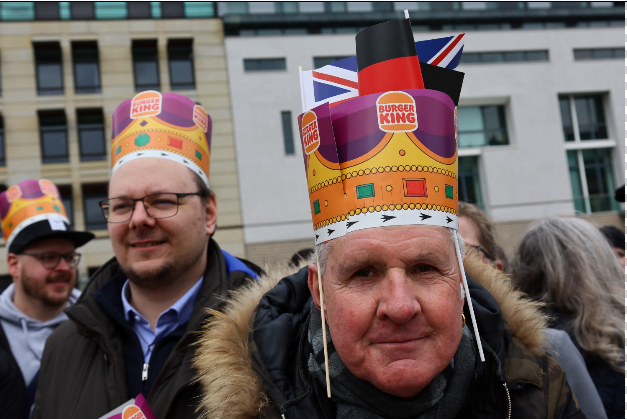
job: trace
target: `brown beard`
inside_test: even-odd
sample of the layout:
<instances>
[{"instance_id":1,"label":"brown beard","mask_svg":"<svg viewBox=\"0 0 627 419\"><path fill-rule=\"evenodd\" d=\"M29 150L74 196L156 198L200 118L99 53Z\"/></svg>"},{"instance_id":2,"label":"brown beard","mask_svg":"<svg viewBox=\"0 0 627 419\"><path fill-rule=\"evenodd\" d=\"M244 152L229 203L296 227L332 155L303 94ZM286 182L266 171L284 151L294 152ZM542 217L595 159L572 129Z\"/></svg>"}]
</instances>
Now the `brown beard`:
<instances>
[{"instance_id":1,"label":"brown beard","mask_svg":"<svg viewBox=\"0 0 627 419\"><path fill-rule=\"evenodd\" d=\"M31 297L39 300L45 305L52 308L58 308L66 305L72 290L71 287L66 297L52 298L45 293L45 288L40 288L36 286L30 276L22 272L21 277L21 285L25 294ZM46 278L46 284L52 280L56 280L60 279L67 280L67 282L71 284L72 280L72 274L69 272L51 272Z\"/></svg>"}]
</instances>

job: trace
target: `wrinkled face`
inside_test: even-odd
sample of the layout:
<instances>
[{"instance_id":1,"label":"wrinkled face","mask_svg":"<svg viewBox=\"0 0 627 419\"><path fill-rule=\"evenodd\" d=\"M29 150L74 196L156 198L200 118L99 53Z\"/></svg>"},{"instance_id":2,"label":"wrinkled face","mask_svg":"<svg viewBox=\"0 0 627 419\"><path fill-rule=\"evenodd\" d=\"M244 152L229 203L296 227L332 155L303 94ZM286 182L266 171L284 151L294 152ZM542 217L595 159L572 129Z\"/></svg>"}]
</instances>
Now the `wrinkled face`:
<instances>
[{"instance_id":1,"label":"wrinkled face","mask_svg":"<svg viewBox=\"0 0 627 419\"><path fill-rule=\"evenodd\" d=\"M136 202L131 219L123 223L109 223L108 228L113 249L117 259L128 278L138 286L153 289L168 285L187 275L191 275L200 278L206 265L206 250L209 236L215 229L217 210L213 197L207 199L205 205L200 197L192 195L180 199L178 213L173 217L162 219L154 219L147 214L141 202ZM181 164L166 159L144 158L120 166L113 175L109 187L109 198L120 197L141 198L147 195L161 192L188 193L199 191L192 172Z\"/></svg>"},{"instance_id":2,"label":"wrinkled face","mask_svg":"<svg viewBox=\"0 0 627 419\"><path fill-rule=\"evenodd\" d=\"M443 227L429 226L401 226L359 230L332 241L323 280L326 315L333 342L340 357L354 375L371 383L384 392L400 397L413 397L422 391L427 384L449 364L459 346L462 330L462 301L460 293L461 276L450 232ZM314 265L310 265L310 288L318 306L317 279Z\"/></svg>"},{"instance_id":3,"label":"wrinkled face","mask_svg":"<svg viewBox=\"0 0 627 419\"><path fill-rule=\"evenodd\" d=\"M9 269L15 283L27 297L41 301L44 305L52 308L65 306L76 283L76 269L69 266L67 262L62 258L56 268L51 269L43 267L38 257L27 255L19 255L15 258L12 253L8 259ZM63 254L75 251L75 243L65 239L46 239L32 244L23 249L20 253L43 253L53 251Z\"/></svg>"}]
</instances>

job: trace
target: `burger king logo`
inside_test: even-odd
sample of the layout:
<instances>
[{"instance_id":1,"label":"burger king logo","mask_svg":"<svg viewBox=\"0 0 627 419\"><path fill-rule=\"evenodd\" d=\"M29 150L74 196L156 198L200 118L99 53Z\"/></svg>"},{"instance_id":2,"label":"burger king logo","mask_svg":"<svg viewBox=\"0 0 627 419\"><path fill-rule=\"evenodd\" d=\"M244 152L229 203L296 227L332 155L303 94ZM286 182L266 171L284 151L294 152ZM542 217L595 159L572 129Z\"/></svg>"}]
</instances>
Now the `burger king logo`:
<instances>
[{"instance_id":1,"label":"burger king logo","mask_svg":"<svg viewBox=\"0 0 627 419\"><path fill-rule=\"evenodd\" d=\"M376 103L378 118L378 124L381 131L388 132L410 132L416 130L418 126L415 101L411 95L401 91L385 92L378 98Z\"/></svg>"},{"instance_id":2,"label":"burger king logo","mask_svg":"<svg viewBox=\"0 0 627 419\"><path fill-rule=\"evenodd\" d=\"M47 180L43 179L42 179L40 180L39 181L39 185L42 192L47 195L58 197L58 194L56 186L51 182Z\"/></svg>"},{"instance_id":3,"label":"burger king logo","mask_svg":"<svg viewBox=\"0 0 627 419\"><path fill-rule=\"evenodd\" d=\"M131 106L130 119L136 119L158 115L161 113L162 105L162 96L159 92L151 90L152 91L145 91L138 94L132 99Z\"/></svg>"},{"instance_id":4,"label":"burger king logo","mask_svg":"<svg viewBox=\"0 0 627 419\"><path fill-rule=\"evenodd\" d=\"M18 185L14 185L9 188L6 192L6 196L9 203L11 203L18 199L22 196L22 192L20 187Z\"/></svg>"},{"instance_id":5,"label":"burger king logo","mask_svg":"<svg viewBox=\"0 0 627 419\"><path fill-rule=\"evenodd\" d=\"M317 117L315 113L310 110L303 115L302 120L301 138L305 152L306 154L310 154L316 150L320 146L320 141Z\"/></svg>"},{"instance_id":6,"label":"burger king logo","mask_svg":"<svg viewBox=\"0 0 627 419\"><path fill-rule=\"evenodd\" d=\"M193 109L193 121L205 132L207 132L208 128L208 115L204 109L200 106L199 105L195 105Z\"/></svg>"},{"instance_id":7,"label":"burger king logo","mask_svg":"<svg viewBox=\"0 0 627 419\"><path fill-rule=\"evenodd\" d=\"M135 405L130 405L125 408L122 414L122 419L147 419L146 417L139 407Z\"/></svg>"}]
</instances>

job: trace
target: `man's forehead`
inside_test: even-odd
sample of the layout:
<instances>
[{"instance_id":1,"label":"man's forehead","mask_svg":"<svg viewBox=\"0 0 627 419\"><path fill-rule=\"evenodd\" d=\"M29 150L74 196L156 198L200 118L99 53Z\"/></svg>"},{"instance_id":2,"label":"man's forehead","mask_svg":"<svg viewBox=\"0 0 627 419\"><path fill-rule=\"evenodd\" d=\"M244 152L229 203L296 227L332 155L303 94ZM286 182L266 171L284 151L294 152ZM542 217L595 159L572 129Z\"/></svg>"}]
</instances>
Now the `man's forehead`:
<instances>
[{"instance_id":1,"label":"man's forehead","mask_svg":"<svg viewBox=\"0 0 627 419\"><path fill-rule=\"evenodd\" d=\"M109 193L129 193L137 191L139 189L147 194L166 191L171 192L177 192L194 184L194 178L195 174L189 169L180 164L165 159L147 158L128 162L121 166L112 175L109 185Z\"/></svg>"}]
</instances>

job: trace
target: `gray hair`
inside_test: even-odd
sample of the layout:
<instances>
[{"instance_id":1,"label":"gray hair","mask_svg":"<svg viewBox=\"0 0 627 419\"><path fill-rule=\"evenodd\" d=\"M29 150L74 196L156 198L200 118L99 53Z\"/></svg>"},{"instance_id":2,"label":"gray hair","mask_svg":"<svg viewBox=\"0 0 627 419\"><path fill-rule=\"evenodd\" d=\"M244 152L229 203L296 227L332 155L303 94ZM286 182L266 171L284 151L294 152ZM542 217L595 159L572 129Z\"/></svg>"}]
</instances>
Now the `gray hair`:
<instances>
[{"instance_id":1,"label":"gray hair","mask_svg":"<svg viewBox=\"0 0 627 419\"><path fill-rule=\"evenodd\" d=\"M551 218L535 224L523 236L513 263L513 280L520 290L528 294L531 299L546 302L555 311L571 318L568 327L576 342L584 351L604 359L617 371L624 372L625 312L623 284L624 274L610 245L596 226L582 219L574 218Z\"/></svg>"},{"instance_id":2,"label":"gray hair","mask_svg":"<svg viewBox=\"0 0 627 419\"><path fill-rule=\"evenodd\" d=\"M317 265L320 272L320 276L324 275L325 270L331 242L327 242L321 243L315 246L315 251L312 255L311 263L316 265L316 255L318 259ZM453 244L454 246L456 239L460 250L462 260L465 254L465 245L463 239L459 233L458 235L456 229L449 227L443 227L449 230Z\"/></svg>"}]
</instances>

